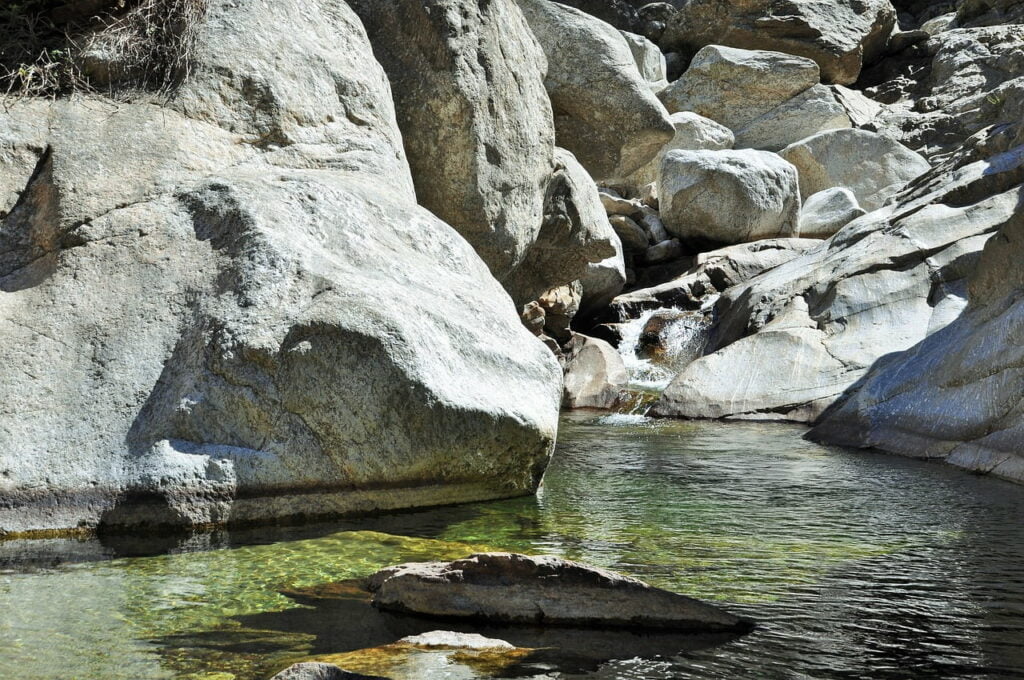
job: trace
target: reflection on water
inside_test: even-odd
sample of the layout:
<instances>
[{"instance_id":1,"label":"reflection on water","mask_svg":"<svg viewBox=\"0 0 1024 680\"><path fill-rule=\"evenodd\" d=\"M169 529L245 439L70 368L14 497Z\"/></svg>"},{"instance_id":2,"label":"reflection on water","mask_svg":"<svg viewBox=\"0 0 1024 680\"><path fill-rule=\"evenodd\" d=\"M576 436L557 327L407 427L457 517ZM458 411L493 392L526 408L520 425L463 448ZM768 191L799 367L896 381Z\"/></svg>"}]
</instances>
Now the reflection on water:
<instances>
[{"instance_id":1,"label":"reflection on water","mask_svg":"<svg viewBox=\"0 0 1024 680\"><path fill-rule=\"evenodd\" d=\"M801 429L775 425L659 422L574 416L564 419L559 450L539 497L400 514L327 527L206 535L155 557L125 557L168 546L68 541L0 544L0 679L262 680L292 660L374 647L437 625L378 613L337 584L399 561L456 558L479 549L503 549L559 555L623 571L660 586L721 603L762 623L757 631L736 641L604 637L540 631L480 631L521 645L561 647L499 673L500 677L625 678L1007 678L1024 676L1024 488L937 465L822 447L800 440Z\"/></svg>"}]
</instances>

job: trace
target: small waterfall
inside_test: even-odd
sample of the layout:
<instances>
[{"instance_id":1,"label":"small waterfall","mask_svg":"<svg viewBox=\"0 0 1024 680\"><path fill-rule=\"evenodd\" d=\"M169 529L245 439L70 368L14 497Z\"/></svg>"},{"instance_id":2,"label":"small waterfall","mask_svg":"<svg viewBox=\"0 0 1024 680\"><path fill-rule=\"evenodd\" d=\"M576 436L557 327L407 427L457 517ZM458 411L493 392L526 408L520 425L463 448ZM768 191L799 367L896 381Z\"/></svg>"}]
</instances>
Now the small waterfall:
<instances>
[{"instance_id":1,"label":"small waterfall","mask_svg":"<svg viewBox=\"0 0 1024 680\"><path fill-rule=\"evenodd\" d=\"M655 309L646 311L638 318L622 324L621 329L621 339L618 349L630 378L630 387L634 390L663 392L675 375L670 366L655 363L651 358L641 358L641 339L644 329L649 321L657 314L666 310Z\"/></svg>"},{"instance_id":2,"label":"small waterfall","mask_svg":"<svg viewBox=\"0 0 1024 680\"><path fill-rule=\"evenodd\" d=\"M626 419L630 422L642 420L643 415L669 384L689 363L702 355L707 341L708 322L705 314L673 308L647 310L637 318L624 323L620 327L621 339L619 345L619 351L629 375L629 391L633 397L623 404L623 412L607 418Z\"/></svg>"}]
</instances>

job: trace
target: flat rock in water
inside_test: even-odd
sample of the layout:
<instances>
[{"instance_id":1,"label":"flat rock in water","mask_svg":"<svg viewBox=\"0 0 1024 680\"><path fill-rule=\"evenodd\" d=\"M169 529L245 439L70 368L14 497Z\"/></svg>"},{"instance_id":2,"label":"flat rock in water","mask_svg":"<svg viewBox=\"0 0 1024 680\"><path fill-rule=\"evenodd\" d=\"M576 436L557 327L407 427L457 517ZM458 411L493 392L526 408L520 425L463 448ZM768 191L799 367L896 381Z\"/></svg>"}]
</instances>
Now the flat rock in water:
<instances>
[{"instance_id":1,"label":"flat rock in water","mask_svg":"<svg viewBox=\"0 0 1024 680\"><path fill-rule=\"evenodd\" d=\"M490 650L514 650L515 646L503 640L488 638L478 634L449 631L432 631L421 634L402 638L398 642L417 647L428 648Z\"/></svg>"},{"instance_id":2,"label":"flat rock in water","mask_svg":"<svg viewBox=\"0 0 1024 680\"><path fill-rule=\"evenodd\" d=\"M270 680L389 680L381 676L373 676L350 672L331 664L314 662L294 664L275 676Z\"/></svg>"},{"instance_id":3,"label":"flat rock in water","mask_svg":"<svg viewBox=\"0 0 1024 680\"><path fill-rule=\"evenodd\" d=\"M386 610L449 618L468 618L507 623L549 624L581 626L679 630L696 632L747 631L753 627L752 622L691 598L653 587L630 577L550 556L531 556L509 553L481 553L454 562L410 563L384 569L370 577L368 587L374 592L373 605Z\"/></svg>"}]
</instances>

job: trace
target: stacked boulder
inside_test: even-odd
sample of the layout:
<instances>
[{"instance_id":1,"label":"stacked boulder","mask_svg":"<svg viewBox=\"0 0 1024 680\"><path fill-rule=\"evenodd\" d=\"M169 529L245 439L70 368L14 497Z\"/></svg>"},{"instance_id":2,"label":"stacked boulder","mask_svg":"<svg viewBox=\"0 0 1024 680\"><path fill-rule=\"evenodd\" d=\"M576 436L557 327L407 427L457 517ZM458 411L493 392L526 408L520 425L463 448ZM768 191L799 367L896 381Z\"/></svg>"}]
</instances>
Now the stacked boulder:
<instances>
[{"instance_id":1,"label":"stacked boulder","mask_svg":"<svg viewBox=\"0 0 1024 680\"><path fill-rule=\"evenodd\" d=\"M820 84L820 66L810 59L774 51L738 49L719 45L708 45L697 52L686 72L658 95L670 111L692 111L722 124L735 132L735 148L751 148L777 151L790 144L818 132L851 126L851 119L831 88Z\"/></svg>"},{"instance_id":2,"label":"stacked boulder","mask_svg":"<svg viewBox=\"0 0 1024 680\"><path fill-rule=\"evenodd\" d=\"M883 355L906 350L949 324L964 311L968 278L986 241L1019 211L1024 147L1008 149L988 140L999 131L990 131L971 141L963 152L912 182L883 207L853 221L820 246L723 294L716 307L717 320L706 355L678 376L654 409L658 414L691 417L752 417L813 421L866 373Z\"/></svg>"},{"instance_id":3,"label":"stacked boulder","mask_svg":"<svg viewBox=\"0 0 1024 680\"><path fill-rule=\"evenodd\" d=\"M662 47L692 54L711 44L747 49L778 51L811 59L818 64L827 82L848 85L856 81L864 64L872 62L882 54L896 25L896 12L889 0L836 0L824 3L813 0L690 0L673 15L661 40Z\"/></svg>"}]
</instances>

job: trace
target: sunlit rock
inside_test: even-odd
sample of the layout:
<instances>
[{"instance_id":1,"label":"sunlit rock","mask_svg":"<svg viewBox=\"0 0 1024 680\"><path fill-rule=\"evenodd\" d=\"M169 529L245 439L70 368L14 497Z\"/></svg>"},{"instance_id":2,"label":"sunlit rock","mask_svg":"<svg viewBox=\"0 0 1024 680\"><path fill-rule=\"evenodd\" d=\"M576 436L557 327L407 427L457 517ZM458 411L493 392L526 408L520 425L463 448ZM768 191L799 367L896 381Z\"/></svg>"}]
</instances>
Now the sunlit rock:
<instances>
[{"instance_id":1,"label":"sunlit rock","mask_svg":"<svg viewBox=\"0 0 1024 680\"><path fill-rule=\"evenodd\" d=\"M383 609L422 615L477 619L515 623L706 631L745 631L753 627L751 622L734 616L718 608L681 595L658 589L626 576L553 557L536 557L506 553L483 553L449 563L412 563L384 569L369 578L369 587L374 593L374 605Z\"/></svg>"}]
</instances>

